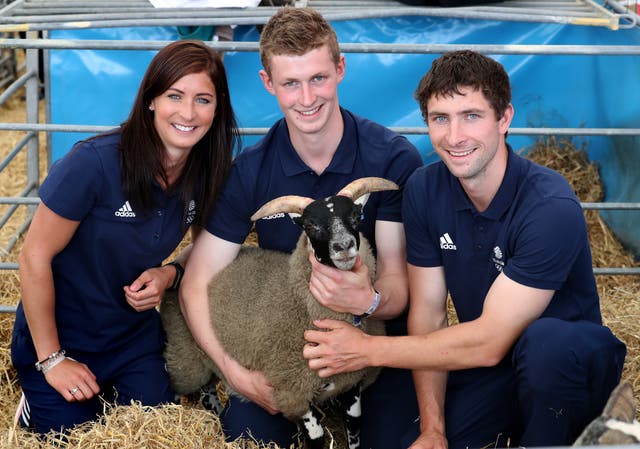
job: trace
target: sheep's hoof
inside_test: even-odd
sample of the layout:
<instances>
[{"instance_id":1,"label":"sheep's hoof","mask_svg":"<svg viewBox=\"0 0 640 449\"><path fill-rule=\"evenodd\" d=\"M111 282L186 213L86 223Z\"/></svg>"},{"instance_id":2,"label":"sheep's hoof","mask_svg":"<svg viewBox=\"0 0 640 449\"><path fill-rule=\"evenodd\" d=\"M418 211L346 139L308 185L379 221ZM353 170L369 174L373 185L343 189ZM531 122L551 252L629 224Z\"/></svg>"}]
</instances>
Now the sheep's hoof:
<instances>
[{"instance_id":1,"label":"sheep's hoof","mask_svg":"<svg viewBox=\"0 0 640 449\"><path fill-rule=\"evenodd\" d=\"M320 437L315 439L308 439L307 442L307 448L310 449L323 449L324 447L324 439L325 441L324 435Z\"/></svg>"},{"instance_id":2,"label":"sheep's hoof","mask_svg":"<svg viewBox=\"0 0 640 449\"><path fill-rule=\"evenodd\" d=\"M217 380L213 380L207 384L202 387L197 394L198 398L197 399L205 409L210 411L216 415L219 416L224 408L222 402L221 402L217 392Z\"/></svg>"}]
</instances>

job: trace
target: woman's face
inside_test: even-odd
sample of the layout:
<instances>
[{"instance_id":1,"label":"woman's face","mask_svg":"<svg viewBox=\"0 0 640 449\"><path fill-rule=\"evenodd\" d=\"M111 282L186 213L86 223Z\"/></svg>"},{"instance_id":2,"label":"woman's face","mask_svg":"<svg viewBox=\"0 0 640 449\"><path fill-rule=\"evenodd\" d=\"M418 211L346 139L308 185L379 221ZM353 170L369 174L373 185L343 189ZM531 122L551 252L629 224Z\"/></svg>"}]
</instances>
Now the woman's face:
<instances>
[{"instance_id":1,"label":"woman's face","mask_svg":"<svg viewBox=\"0 0 640 449\"><path fill-rule=\"evenodd\" d=\"M179 160L187 157L191 149L207 132L210 128L214 119L217 102L214 84L206 72L187 74L177 81L164 92L152 100L149 109L154 111L154 126L162 141L170 159Z\"/></svg>"}]
</instances>

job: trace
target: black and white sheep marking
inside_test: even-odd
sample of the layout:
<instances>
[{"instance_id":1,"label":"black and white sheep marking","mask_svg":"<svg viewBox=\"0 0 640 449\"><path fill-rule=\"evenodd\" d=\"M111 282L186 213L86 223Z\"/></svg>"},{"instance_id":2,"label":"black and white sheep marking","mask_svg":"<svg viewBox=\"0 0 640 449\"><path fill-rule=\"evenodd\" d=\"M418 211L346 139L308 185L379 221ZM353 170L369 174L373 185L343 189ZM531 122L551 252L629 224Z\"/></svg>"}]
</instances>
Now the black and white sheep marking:
<instances>
[{"instance_id":1,"label":"black and white sheep marking","mask_svg":"<svg viewBox=\"0 0 640 449\"><path fill-rule=\"evenodd\" d=\"M313 250L319 262L346 270L352 269L359 253L374 282L375 276L375 260L368 242L358 233L363 207L370 192L399 189L396 184L381 178L362 178L351 183L334 196L317 200L295 196L277 198L266 204L251 219L255 220L282 212L288 213L304 230L292 255L243 245L236 260L215 276L209 286L210 318L218 339L230 356L249 369L261 371L274 387L274 395L278 408L286 417L299 424L305 439L311 448L324 447L324 434L319 415L314 406L330 400L337 402L343 413L349 445L352 449L359 448L360 391L374 381L380 369L371 368L321 379L308 365L302 354L305 330L313 328L313 319L329 318L354 322L354 315L335 312L320 305L308 290L311 266L308 260L308 252ZM191 394L215 379L224 379L216 364L197 346L181 314L176 294L166 294L160 310L167 337L165 356L173 386L178 394ZM362 329L369 334L380 335L384 333L384 322L369 318L361 321Z\"/></svg>"}]
</instances>

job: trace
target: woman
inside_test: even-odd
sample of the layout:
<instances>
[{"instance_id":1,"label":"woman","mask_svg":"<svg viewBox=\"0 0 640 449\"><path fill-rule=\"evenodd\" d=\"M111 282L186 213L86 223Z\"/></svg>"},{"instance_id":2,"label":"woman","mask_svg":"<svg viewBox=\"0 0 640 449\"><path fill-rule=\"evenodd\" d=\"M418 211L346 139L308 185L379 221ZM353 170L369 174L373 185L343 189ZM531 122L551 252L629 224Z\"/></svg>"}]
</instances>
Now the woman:
<instances>
[{"instance_id":1,"label":"woman","mask_svg":"<svg viewBox=\"0 0 640 449\"><path fill-rule=\"evenodd\" d=\"M160 50L149 64L128 119L119 128L77 144L70 153L53 165L40 189L41 204L37 208L19 258L22 302L18 307L12 342L12 358L30 411L31 423L37 432L61 430L96 417L103 408L99 396L124 405L135 399L148 406L174 400L162 355L164 335L156 308L166 288L176 288L183 269L176 263L159 266L178 245L191 225L201 225L212 208L230 165L233 151L239 142L225 71L220 56L200 41L177 41Z\"/></svg>"}]
</instances>

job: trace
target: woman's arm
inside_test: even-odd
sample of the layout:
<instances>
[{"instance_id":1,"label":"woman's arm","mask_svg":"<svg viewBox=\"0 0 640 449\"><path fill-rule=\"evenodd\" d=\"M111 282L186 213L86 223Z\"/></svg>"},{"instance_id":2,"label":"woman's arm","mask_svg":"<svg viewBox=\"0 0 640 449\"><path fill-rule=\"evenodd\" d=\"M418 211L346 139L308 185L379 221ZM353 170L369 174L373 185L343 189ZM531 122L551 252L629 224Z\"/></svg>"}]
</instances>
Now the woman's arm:
<instances>
[{"instance_id":1,"label":"woman's arm","mask_svg":"<svg viewBox=\"0 0 640 449\"><path fill-rule=\"evenodd\" d=\"M68 220L56 214L42 202L37 208L18 260L21 285L22 305L39 361L44 360L52 354L63 349L60 345L55 317L55 297L53 276L51 264L54 256L64 249L71 239L79 225L78 221ZM100 391L92 372L83 364L67 358L44 373L47 382L69 401L89 399Z\"/></svg>"}]
</instances>

